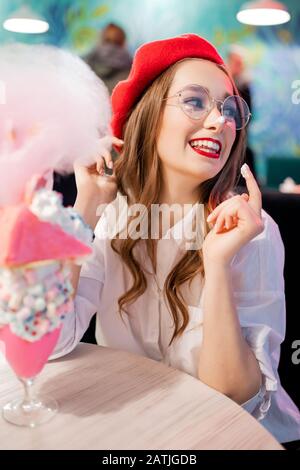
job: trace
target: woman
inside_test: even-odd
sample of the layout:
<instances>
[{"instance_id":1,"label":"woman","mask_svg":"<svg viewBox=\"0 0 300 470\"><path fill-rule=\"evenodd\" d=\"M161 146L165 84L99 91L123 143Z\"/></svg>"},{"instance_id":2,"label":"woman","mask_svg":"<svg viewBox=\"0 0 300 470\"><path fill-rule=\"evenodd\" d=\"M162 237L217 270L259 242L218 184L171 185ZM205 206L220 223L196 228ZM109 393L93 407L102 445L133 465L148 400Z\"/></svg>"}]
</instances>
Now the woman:
<instances>
[{"instance_id":1,"label":"woman","mask_svg":"<svg viewBox=\"0 0 300 470\"><path fill-rule=\"evenodd\" d=\"M242 167L249 195L233 195L232 191L240 170L244 151L244 130L250 116L247 106L239 96L236 88L215 48L199 36L190 34L144 45L137 51L128 80L118 83L112 95L114 144L120 149L120 157L113 163L109 152L102 156L92 168L75 168L78 192L75 208L96 231L93 259L86 262L80 274L78 266L73 271L73 281L76 294L74 315L68 316L54 357L69 353L80 340L93 314L97 311L96 337L99 344L126 350L152 358L191 374L236 401L256 417L282 442L298 439L300 435L300 420L298 410L281 387L277 371L281 343L284 336L285 307L283 279L283 247L278 228L272 219L261 210L261 194L249 167ZM116 230L117 238L110 233L112 209L121 195L126 196L129 209L138 204L146 210L132 230L121 236L138 217L131 212L125 224ZM154 204L172 207L170 229L164 230L166 211L153 217L152 208ZM194 226L199 207L204 207L205 223ZM112 176L105 176L104 163L114 170ZM194 234L194 245L187 243L186 232ZM157 237L149 236L154 221L158 228L154 232ZM205 236L203 244L195 243L195 237ZM144 232L138 230L144 221L148 223ZM99 205L113 202L103 211Z\"/></svg>"}]
</instances>

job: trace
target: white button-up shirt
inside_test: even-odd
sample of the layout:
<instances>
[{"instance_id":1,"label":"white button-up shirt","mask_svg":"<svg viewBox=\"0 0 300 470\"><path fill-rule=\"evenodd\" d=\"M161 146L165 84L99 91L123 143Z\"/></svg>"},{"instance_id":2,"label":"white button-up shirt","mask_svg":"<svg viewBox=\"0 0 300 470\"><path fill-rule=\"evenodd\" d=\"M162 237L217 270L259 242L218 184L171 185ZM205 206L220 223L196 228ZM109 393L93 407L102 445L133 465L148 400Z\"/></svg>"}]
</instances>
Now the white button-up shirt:
<instances>
[{"instance_id":1,"label":"white button-up shirt","mask_svg":"<svg viewBox=\"0 0 300 470\"><path fill-rule=\"evenodd\" d=\"M177 234L186 233L185 228L191 226L194 208L170 229L157 244L157 271L155 277L146 249L145 242L140 242L135 248L135 254L146 269L147 289L133 304L125 306L130 315L123 314L123 320L118 312L118 298L130 288L132 283L132 276L118 254L111 249L110 204L101 217L95 230L94 250L92 258L83 264L75 302L75 312L66 316L60 338L51 360L71 352L81 339L93 315L97 311L96 332L97 344L127 351L154 359L197 377L198 360L203 334L203 315L202 302L205 285L200 273L194 278L189 288L184 286L184 298L188 300L189 323L183 334L169 345L174 329L173 320L162 293L165 279L172 268L184 254L185 246L184 239ZM263 384L259 393L242 406L257 419L281 442L300 439L300 415L298 409L281 386L277 370L280 356L280 346L285 334L285 302L283 272L284 260L284 249L278 227L271 217L263 211L264 231L252 240L237 253L232 262L232 282L237 311L243 335L253 351L260 366L263 378Z\"/></svg>"}]
</instances>

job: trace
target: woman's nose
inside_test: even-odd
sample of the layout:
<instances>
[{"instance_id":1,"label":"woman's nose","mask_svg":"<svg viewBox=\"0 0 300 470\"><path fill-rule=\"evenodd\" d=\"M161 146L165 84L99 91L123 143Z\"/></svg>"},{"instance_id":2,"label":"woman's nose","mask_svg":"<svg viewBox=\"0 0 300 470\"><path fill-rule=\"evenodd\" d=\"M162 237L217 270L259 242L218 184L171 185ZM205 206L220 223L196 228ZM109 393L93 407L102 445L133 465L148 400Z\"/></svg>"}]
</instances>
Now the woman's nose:
<instances>
[{"instance_id":1,"label":"woman's nose","mask_svg":"<svg viewBox=\"0 0 300 470\"><path fill-rule=\"evenodd\" d=\"M211 110L207 116L204 122L204 127L208 129L212 129L216 131L216 132L220 132L223 128L225 124L225 119L218 108L216 104Z\"/></svg>"}]
</instances>

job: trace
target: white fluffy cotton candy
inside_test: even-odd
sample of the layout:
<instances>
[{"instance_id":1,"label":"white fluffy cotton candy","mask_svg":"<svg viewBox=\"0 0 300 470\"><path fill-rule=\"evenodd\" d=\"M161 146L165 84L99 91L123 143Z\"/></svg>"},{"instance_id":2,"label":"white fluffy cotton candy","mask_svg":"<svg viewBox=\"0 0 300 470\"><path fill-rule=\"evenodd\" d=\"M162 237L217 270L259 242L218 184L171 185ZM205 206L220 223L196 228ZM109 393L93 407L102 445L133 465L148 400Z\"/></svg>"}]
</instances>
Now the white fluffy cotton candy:
<instances>
[{"instance_id":1,"label":"white fluffy cotton candy","mask_svg":"<svg viewBox=\"0 0 300 470\"><path fill-rule=\"evenodd\" d=\"M62 172L71 171L74 161L78 160L84 164L92 164L101 153L101 149L109 144L111 110L109 95L104 84L80 58L64 50L45 45L10 44L0 47L0 205L19 202L23 196L25 184L33 174L41 174L50 169Z\"/></svg>"}]
</instances>

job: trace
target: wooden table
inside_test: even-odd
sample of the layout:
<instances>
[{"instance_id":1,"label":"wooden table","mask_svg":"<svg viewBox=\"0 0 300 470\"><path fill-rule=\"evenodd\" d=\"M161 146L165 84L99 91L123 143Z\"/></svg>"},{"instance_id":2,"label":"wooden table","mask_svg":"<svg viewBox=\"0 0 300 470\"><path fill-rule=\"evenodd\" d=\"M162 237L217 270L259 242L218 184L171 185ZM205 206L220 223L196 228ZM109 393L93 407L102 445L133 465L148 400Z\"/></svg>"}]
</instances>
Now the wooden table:
<instances>
[{"instance_id":1,"label":"wooden table","mask_svg":"<svg viewBox=\"0 0 300 470\"><path fill-rule=\"evenodd\" d=\"M210 388L191 376L152 360L125 352L93 345L80 343L76 349L70 354L47 364L42 372L36 385L37 390L51 395L59 402L60 411L52 420L34 429L18 427L6 422L0 416L0 449L129 449L133 450L200 449L283 449L280 445L257 421L231 400ZM2 358L0 362L0 407L23 392L13 373Z\"/></svg>"}]
</instances>

